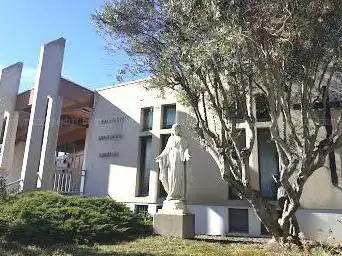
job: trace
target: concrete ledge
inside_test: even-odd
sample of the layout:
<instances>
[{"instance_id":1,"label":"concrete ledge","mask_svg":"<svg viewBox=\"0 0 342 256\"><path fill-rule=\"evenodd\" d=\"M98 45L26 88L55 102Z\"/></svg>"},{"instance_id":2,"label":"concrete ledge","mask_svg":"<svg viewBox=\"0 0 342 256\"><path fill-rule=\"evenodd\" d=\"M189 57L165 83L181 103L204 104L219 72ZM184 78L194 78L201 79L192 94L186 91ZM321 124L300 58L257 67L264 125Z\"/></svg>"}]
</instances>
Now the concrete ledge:
<instances>
[{"instance_id":1,"label":"concrete ledge","mask_svg":"<svg viewBox=\"0 0 342 256\"><path fill-rule=\"evenodd\" d=\"M154 215L153 226L153 230L155 234L178 237L186 239L193 239L195 235L195 215L189 213L181 215L166 214L162 213L158 213Z\"/></svg>"}]
</instances>

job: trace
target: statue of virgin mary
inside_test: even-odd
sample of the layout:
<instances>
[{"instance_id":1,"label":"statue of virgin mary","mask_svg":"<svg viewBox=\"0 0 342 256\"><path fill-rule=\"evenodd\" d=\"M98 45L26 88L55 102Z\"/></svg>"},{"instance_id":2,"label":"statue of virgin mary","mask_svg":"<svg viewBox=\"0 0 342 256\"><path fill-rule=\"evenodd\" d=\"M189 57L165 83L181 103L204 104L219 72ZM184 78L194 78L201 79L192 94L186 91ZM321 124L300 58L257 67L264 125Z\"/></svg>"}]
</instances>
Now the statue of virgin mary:
<instances>
[{"instance_id":1,"label":"statue of virgin mary","mask_svg":"<svg viewBox=\"0 0 342 256\"><path fill-rule=\"evenodd\" d=\"M164 204L163 209L167 208L175 210L185 210L186 188L187 180L187 176L189 172L190 168L190 155L187 141L181 136L181 132L179 124L174 124L172 128L172 134L168 140L165 148L162 152L156 159L157 163L159 164L160 172L159 178L164 188L168 195Z\"/></svg>"}]
</instances>

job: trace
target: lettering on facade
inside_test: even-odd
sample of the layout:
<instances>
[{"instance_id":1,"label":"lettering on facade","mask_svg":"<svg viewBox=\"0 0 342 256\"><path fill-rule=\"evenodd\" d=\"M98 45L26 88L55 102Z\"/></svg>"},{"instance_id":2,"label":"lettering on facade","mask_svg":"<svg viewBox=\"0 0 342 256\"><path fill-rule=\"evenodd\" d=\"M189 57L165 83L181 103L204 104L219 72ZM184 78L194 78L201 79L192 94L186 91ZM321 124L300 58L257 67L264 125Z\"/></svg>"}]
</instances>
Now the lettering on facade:
<instances>
[{"instance_id":1,"label":"lettering on facade","mask_svg":"<svg viewBox=\"0 0 342 256\"><path fill-rule=\"evenodd\" d=\"M100 121L101 125L114 124L121 123L125 122L126 118L124 117L115 117L111 119L105 119Z\"/></svg>"},{"instance_id":2,"label":"lettering on facade","mask_svg":"<svg viewBox=\"0 0 342 256\"><path fill-rule=\"evenodd\" d=\"M112 135L103 135L99 136L98 140L101 141L115 140L122 139L123 135L121 134L114 134Z\"/></svg>"},{"instance_id":3,"label":"lettering on facade","mask_svg":"<svg viewBox=\"0 0 342 256\"><path fill-rule=\"evenodd\" d=\"M105 153L100 153L99 156L101 158L108 158L113 157L111 158L119 157L119 152L103 152Z\"/></svg>"}]
</instances>

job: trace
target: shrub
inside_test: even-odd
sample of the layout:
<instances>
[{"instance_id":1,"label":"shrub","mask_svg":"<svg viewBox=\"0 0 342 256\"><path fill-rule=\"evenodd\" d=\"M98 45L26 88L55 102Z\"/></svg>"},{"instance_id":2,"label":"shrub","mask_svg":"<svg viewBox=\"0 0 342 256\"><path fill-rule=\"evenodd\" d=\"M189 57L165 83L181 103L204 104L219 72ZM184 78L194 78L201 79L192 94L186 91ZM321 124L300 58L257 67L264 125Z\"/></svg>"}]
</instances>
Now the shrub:
<instances>
[{"instance_id":1,"label":"shrub","mask_svg":"<svg viewBox=\"0 0 342 256\"><path fill-rule=\"evenodd\" d=\"M3 202L0 208L0 231L6 240L12 241L16 241L27 244L38 244L67 243L103 243L112 242L129 239L146 234L150 234L151 230L150 223L141 216L133 213L123 204L108 198L97 198L81 196L63 196L53 192L36 191L22 194Z\"/></svg>"}]
</instances>

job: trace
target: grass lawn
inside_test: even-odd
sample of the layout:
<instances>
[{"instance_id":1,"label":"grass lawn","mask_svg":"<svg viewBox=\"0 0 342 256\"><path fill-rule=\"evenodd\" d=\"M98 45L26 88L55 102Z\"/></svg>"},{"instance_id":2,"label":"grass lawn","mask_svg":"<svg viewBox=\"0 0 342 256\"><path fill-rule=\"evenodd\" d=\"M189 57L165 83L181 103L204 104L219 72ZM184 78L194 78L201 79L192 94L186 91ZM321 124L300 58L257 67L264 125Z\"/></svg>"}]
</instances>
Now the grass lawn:
<instances>
[{"instance_id":1,"label":"grass lawn","mask_svg":"<svg viewBox=\"0 0 342 256\"><path fill-rule=\"evenodd\" d=\"M205 240L200 239L194 240L182 240L177 238L165 237L149 237L112 245L79 246L77 245L58 245L48 248L42 248L31 246L24 246L14 243L0 242L0 255L31 256L44 256L48 255L59 256L64 256L68 255L73 256L108 256L112 255L119 256L157 256L172 255L181 256L190 255L197 256L201 255L208 256L233 255L249 256L278 255L289 255L298 256L303 254L296 251L285 251L281 248L268 244L263 240L250 240L238 239L218 240ZM332 255L320 249L314 249L310 255Z\"/></svg>"}]
</instances>

